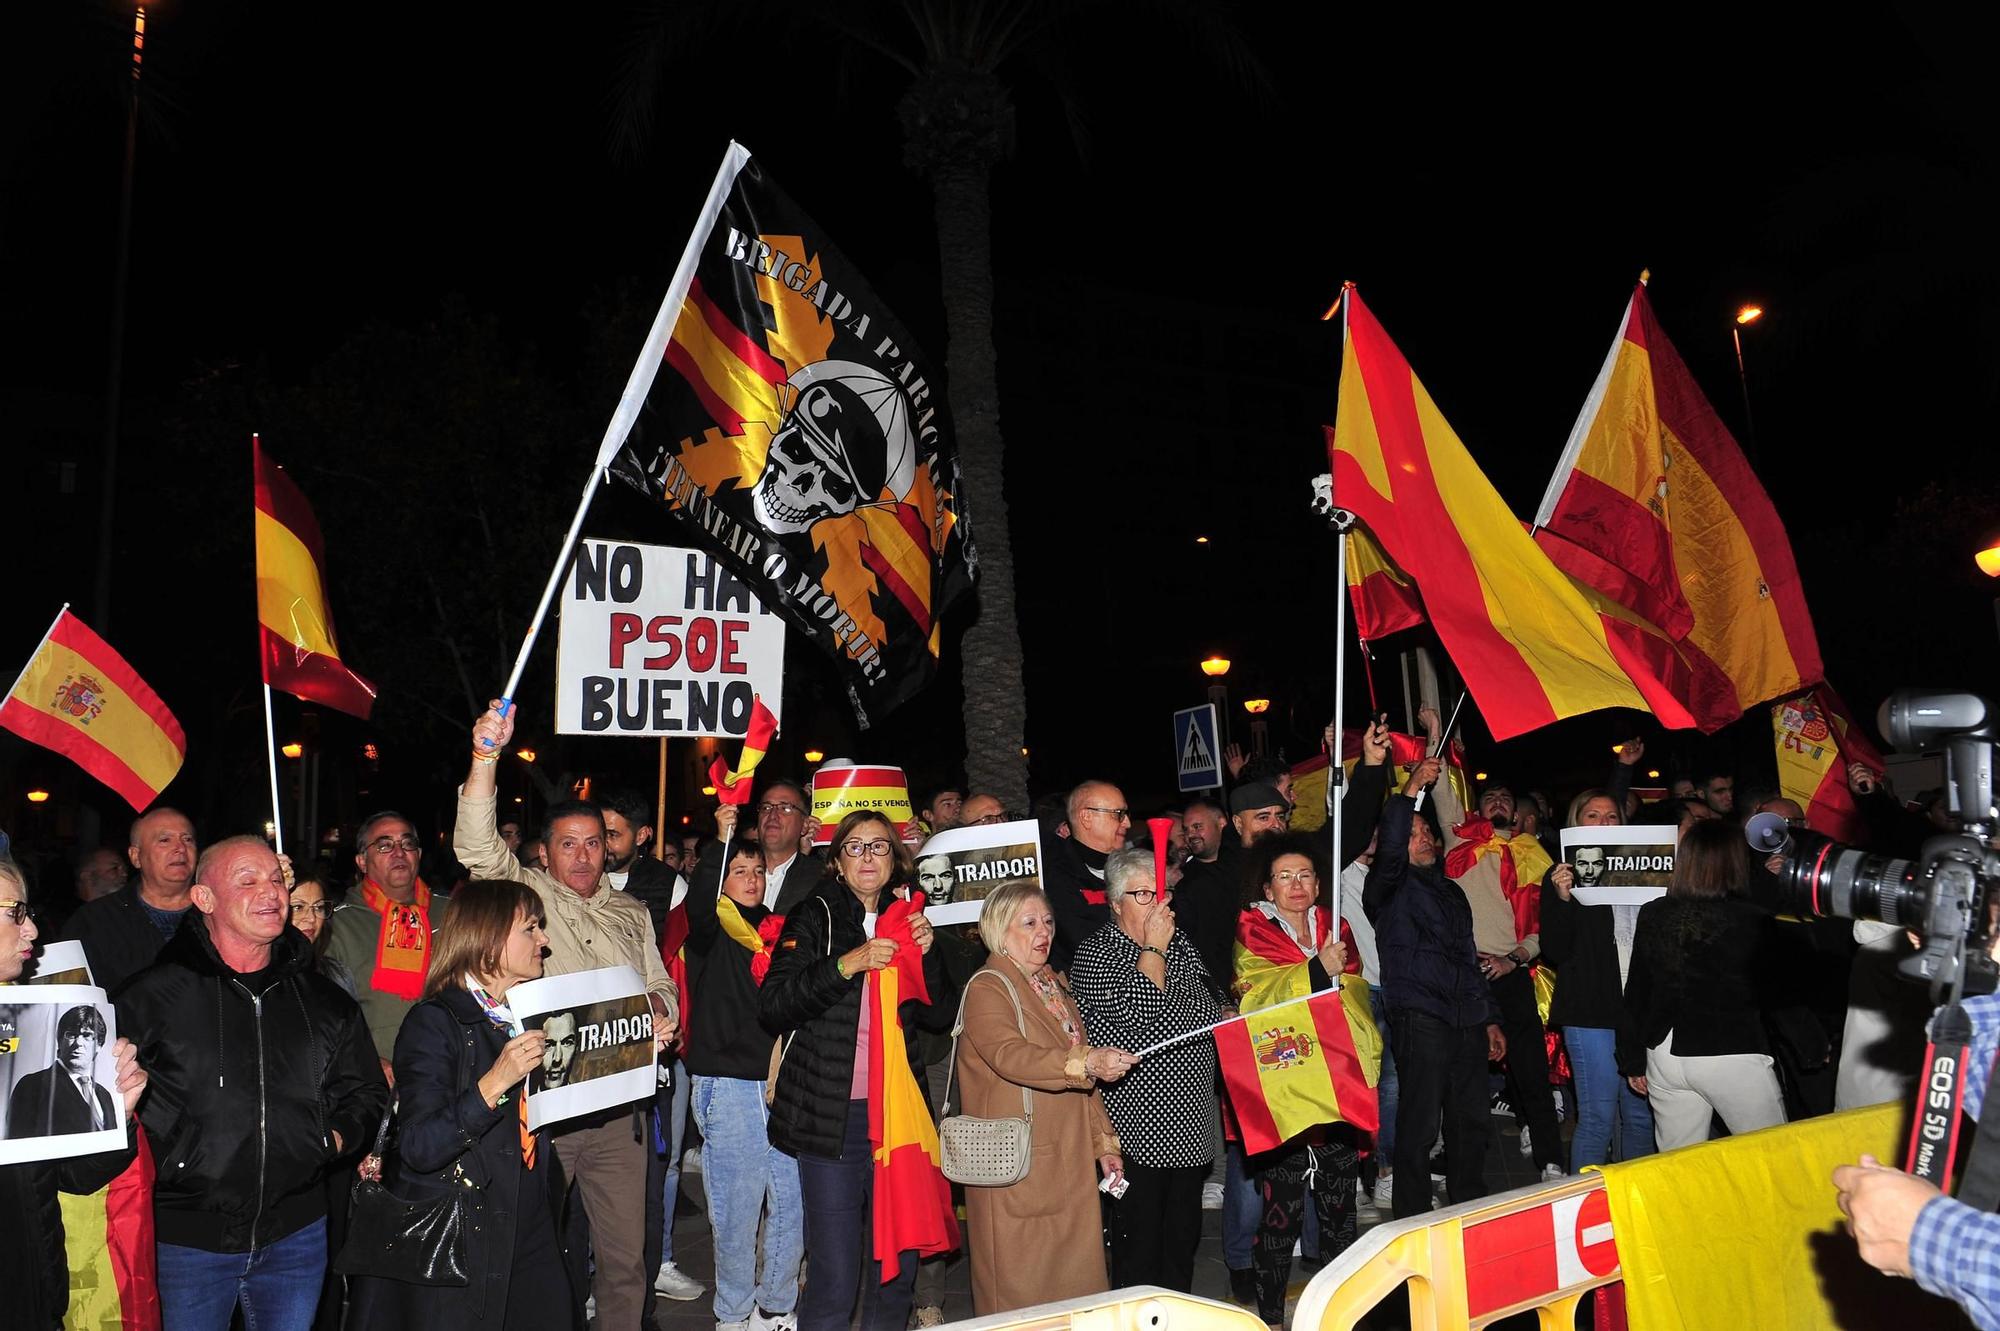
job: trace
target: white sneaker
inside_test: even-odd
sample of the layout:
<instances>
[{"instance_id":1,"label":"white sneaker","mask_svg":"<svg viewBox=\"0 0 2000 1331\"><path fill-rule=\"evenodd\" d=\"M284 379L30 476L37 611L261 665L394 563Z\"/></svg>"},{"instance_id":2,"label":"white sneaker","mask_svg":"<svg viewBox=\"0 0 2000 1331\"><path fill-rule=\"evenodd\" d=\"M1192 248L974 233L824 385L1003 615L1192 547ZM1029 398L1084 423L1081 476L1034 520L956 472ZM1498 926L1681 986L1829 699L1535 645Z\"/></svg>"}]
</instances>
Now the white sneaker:
<instances>
[{"instance_id":1,"label":"white sneaker","mask_svg":"<svg viewBox=\"0 0 2000 1331\"><path fill-rule=\"evenodd\" d=\"M1532 1155L1532 1145L1530 1128L1524 1123L1520 1128L1519 1143L1519 1150L1524 1157Z\"/></svg>"},{"instance_id":2,"label":"white sneaker","mask_svg":"<svg viewBox=\"0 0 2000 1331\"><path fill-rule=\"evenodd\" d=\"M662 1265L653 1287L655 1293L665 1298L677 1301L688 1301L696 1299L706 1292L705 1286L682 1273L672 1261L665 1261Z\"/></svg>"},{"instance_id":3,"label":"white sneaker","mask_svg":"<svg viewBox=\"0 0 2000 1331\"><path fill-rule=\"evenodd\" d=\"M717 1322L716 1327L717 1331L753 1331L756 1322L754 1319L728 1322Z\"/></svg>"},{"instance_id":4,"label":"white sneaker","mask_svg":"<svg viewBox=\"0 0 2000 1331\"><path fill-rule=\"evenodd\" d=\"M681 1163L682 1174L703 1174L703 1165L702 1160L703 1152L700 1146L686 1148L684 1152Z\"/></svg>"},{"instance_id":5,"label":"white sneaker","mask_svg":"<svg viewBox=\"0 0 2000 1331\"><path fill-rule=\"evenodd\" d=\"M1202 1210L1222 1210L1224 1205L1224 1188L1222 1182L1210 1180L1204 1183L1202 1193Z\"/></svg>"},{"instance_id":6,"label":"white sneaker","mask_svg":"<svg viewBox=\"0 0 2000 1331\"><path fill-rule=\"evenodd\" d=\"M754 1311L748 1325L752 1331L796 1331L798 1323L797 1312L773 1315L767 1315L759 1308Z\"/></svg>"},{"instance_id":7,"label":"white sneaker","mask_svg":"<svg viewBox=\"0 0 2000 1331\"><path fill-rule=\"evenodd\" d=\"M1392 1174L1379 1175L1373 1187L1374 1200L1377 1207L1383 1209L1392 1209L1394 1197L1394 1182Z\"/></svg>"},{"instance_id":8,"label":"white sneaker","mask_svg":"<svg viewBox=\"0 0 2000 1331\"><path fill-rule=\"evenodd\" d=\"M1541 1181L1545 1183L1559 1181L1566 1177L1560 1166L1555 1164L1550 1164L1543 1167L1540 1174Z\"/></svg>"}]
</instances>

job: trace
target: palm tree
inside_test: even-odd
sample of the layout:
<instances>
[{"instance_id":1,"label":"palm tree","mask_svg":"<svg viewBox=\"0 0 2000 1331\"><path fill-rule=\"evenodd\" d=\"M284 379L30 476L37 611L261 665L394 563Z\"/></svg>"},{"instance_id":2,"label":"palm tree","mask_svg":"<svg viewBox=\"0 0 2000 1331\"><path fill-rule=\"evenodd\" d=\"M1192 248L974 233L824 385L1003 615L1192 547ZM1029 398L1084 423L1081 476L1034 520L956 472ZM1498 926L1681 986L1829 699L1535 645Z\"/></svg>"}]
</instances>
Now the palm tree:
<instances>
[{"instance_id":1,"label":"palm tree","mask_svg":"<svg viewBox=\"0 0 2000 1331\"><path fill-rule=\"evenodd\" d=\"M1004 473L992 324L993 290L990 191L993 168L1013 149L1015 74L1034 73L1060 98L1079 151L1085 151L1081 106L1064 55L1089 40L1096 20L1116 17L1119 41L1154 27L1134 11L1149 11L1222 69L1232 88L1260 94L1267 84L1261 66L1217 6L1200 0L1114 5L1107 0L902 0L892 7L858 0L776 1L766 6L845 38L852 48L891 64L909 79L897 108L904 133L904 161L932 183L948 344L949 399L957 434L964 508L973 518L978 551L978 613L962 640L967 789L996 794L1017 810L1027 808L1026 707ZM690 47L697 29L744 21L748 6L647 0L625 55L614 99L614 143L627 157L641 151L650 134L657 80L663 67Z\"/></svg>"}]
</instances>

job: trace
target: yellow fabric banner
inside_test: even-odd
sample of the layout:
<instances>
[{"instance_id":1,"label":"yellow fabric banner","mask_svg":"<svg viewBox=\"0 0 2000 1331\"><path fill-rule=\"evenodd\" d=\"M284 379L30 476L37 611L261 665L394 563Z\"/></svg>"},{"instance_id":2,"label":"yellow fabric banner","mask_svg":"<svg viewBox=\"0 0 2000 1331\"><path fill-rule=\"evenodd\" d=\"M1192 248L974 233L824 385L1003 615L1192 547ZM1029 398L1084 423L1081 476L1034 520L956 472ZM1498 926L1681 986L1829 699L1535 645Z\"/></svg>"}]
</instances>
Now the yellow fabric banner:
<instances>
[{"instance_id":1,"label":"yellow fabric banner","mask_svg":"<svg viewBox=\"0 0 2000 1331\"><path fill-rule=\"evenodd\" d=\"M1717 1328L1876 1328L1897 1324L1880 1318L1884 1298L1903 1308L1902 1326L1928 1325L1921 1303L1935 1316L1942 1306L1908 1282L1886 1280L1861 1265L1837 1207L1831 1171L1870 1152L1882 1160L1897 1160L1905 1107L1888 1104L1824 1116L1603 1168L1632 1331L1712 1331Z\"/></svg>"}]
</instances>

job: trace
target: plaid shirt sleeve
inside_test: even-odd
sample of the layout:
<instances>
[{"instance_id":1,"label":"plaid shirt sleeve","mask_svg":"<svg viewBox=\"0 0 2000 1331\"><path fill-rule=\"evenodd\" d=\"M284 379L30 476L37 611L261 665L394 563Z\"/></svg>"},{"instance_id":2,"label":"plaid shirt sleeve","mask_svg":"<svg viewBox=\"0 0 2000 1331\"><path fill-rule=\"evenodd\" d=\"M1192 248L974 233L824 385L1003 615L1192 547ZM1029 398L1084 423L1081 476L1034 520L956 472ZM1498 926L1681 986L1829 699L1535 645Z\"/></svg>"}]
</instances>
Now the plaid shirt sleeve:
<instances>
[{"instance_id":1,"label":"plaid shirt sleeve","mask_svg":"<svg viewBox=\"0 0 2000 1331\"><path fill-rule=\"evenodd\" d=\"M1982 1331L2000 1331L2000 1215L1978 1211L1949 1197L1939 1197L1927 1203L1917 1218L1909 1240L1910 1265L1915 1279L1921 1288L1959 1303Z\"/></svg>"}]
</instances>

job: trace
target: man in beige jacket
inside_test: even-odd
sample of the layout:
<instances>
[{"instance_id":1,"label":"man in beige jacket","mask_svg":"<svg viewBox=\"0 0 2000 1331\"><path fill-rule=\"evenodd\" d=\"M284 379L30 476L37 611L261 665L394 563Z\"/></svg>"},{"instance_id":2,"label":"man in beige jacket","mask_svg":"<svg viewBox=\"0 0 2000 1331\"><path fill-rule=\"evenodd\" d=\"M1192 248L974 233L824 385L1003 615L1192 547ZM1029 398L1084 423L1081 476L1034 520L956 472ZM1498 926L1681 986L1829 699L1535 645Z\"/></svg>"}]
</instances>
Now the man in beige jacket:
<instances>
[{"instance_id":1,"label":"man in beige jacket","mask_svg":"<svg viewBox=\"0 0 2000 1331\"><path fill-rule=\"evenodd\" d=\"M474 879L508 879L534 886L544 902L549 947L543 974L550 976L628 964L644 978L654 1011L656 1048L671 1040L678 1018L677 996L663 964L652 923L641 901L610 888L604 876L604 823L596 806L580 801L561 802L548 810L545 835L548 870L525 867L506 846L497 829L495 763L513 734L512 715L502 715L496 700L474 726L470 772L459 794L453 850ZM637 1331L651 1281L643 1261L648 1139L632 1105L570 1119L551 1134L566 1175L577 1183L590 1224L597 1325L607 1331Z\"/></svg>"}]
</instances>

